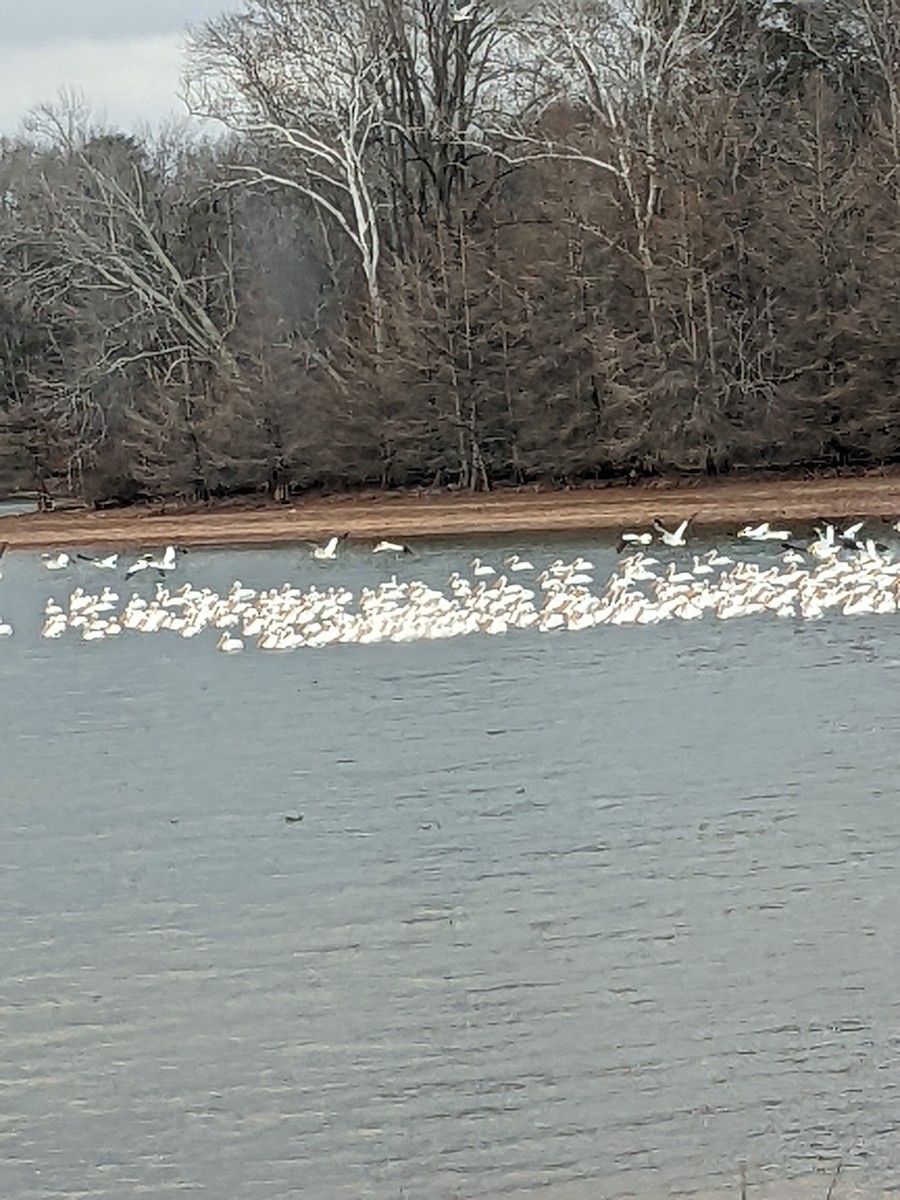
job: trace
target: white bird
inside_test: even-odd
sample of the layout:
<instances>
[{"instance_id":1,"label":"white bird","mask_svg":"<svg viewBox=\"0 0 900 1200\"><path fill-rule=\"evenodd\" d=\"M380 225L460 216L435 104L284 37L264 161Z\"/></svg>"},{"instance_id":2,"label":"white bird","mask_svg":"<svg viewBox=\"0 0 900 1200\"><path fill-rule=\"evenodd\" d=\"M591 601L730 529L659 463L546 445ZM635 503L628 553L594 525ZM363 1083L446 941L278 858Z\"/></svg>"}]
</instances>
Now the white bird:
<instances>
[{"instance_id":1,"label":"white bird","mask_svg":"<svg viewBox=\"0 0 900 1200\"><path fill-rule=\"evenodd\" d=\"M681 547L686 545L685 533L692 518L688 518L682 521L675 531L671 532L665 529L657 517L652 523L654 528L659 535L661 540L666 546L673 547Z\"/></svg>"},{"instance_id":2,"label":"white bird","mask_svg":"<svg viewBox=\"0 0 900 1200\"><path fill-rule=\"evenodd\" d=\"M496 574L495 569L481 562L480 558L476 557L471 562L472 571L475 576L487 576Z\"/></svg>"},{"instance_id":3,"label":"white bird","mask_svg":"<svg viewBox=\"0 0 900 1200\"><path fill-rule=\"evenodd\" d=\"M862 520L849 525L840 535L840 539L847 548L854 549L859 549L861 545L858 539L858 535L866 521Z\"/></svg>"},{"instance_id":4,"label":"white bird","mask_svg":"<svg viewBox=\"0 0 900 1200\"><path fill-rule=\"evenodd\" d=\"M620 536L620 545L628 543L645 546L652 544L654 534L647 532L638 533L632 532L623 532Z\"/></svg>"},{"instance_id":5,"label":"white bird","mask_svg":"<svg viewBox=\"0 0 900 1200\"><path fill-rule=\"evenodd\" d=\"M806 548L807 552L817 559L829 558L837 552L838 548L835 542L835 531L833 525L827 524L824 531L815 526L816 538Z\"/></svg>"},{"instance_id":6,"label":"white bird","mask_svg":"<svg viewBox=\"0 0 900 1200\"><path fill-rule=\"evenodd\" d=\"M231 636L227 631L222 634L217 643L216 648L225 653L233 653L243 651L245 647L242 639Z\"/></svg>"},{"instance_id":7,"label":"white bird","mask_svg":"<svg viewBox=\"0 0 900 1200\"><path fill-rule=\"evenodd\" d=\"M0 621L0 637L11 636L13 632L12 626L7 622Z\"/></svg>"},{"instance_id":8,"label":"white bird","mask_svg":"<svg viewBox=\"0 0 900 1200\"><path fill-rule=\"evenodd\" d=\"M173 570L177 565L177 551L175 545L168 545L165 550L162 559L158 560L153 560L149 565L159 570L164 571Z\"/></svg>"},{"instance_id":9,"label":"white bird","mask_svg":"<svg viewBox=\"0 0 900 1200\"><path fill-rule=\"evenodd\" d=\"M762 541L788 541L791 536L791 532L787 530L772 530L769 522L764 522L755 527L749 525L738 531L737 537L747 540Z\"/></svg>"},{"instance_id":10,"label":"white bird","mask_svg":"<svg viewBox=\"0 0 900 1200\"><path fill-rule=\"evenodd\" d=\"M508 567L510 571L514 572L530 570L534 570L533 563L521 559L519 555L515 554L504 560L504 564Z\"/></svg>"},{"instance_id":11,"label":"white bird","mask_svg":"<svg viewBox=\"0 0 900 1200\"><path fill-rule=\"evenodd\" d=\"M450 11L450 18L455 22L462 22L471 20L474 16L476 6L473 0L468 0L468 2L457 6L453 6Z\"/></svg>"},{"instance_id":12,"label":"white bird","mask_svg":"<svg viewBox=\"0 0 900 1200\"><path fill-rule=\"evenodd\" d=\"M412 554L410 547L404 544L393 542L386 540L382 540L377 543L373 549L373 553L391 552L395 553Z\"/></svg>"},{"instance_id":13,"label":"white bird","mask_svg":"<svg viewBox=\"0 0 900 1200\"><path fill-rule=\"evenodd\" d=\"M126 579L139 572L146 569L151 565L153 557L151 553L145 553L127 568L125 575Z\"/></svg>"},{"instance_id":14,"label":"white bird","mask_svg":"<svg viewBox=\"0 0 900 1200\"><path fill-rule=\"evenodd\" d=\"M312 549L312 557L320 561L333 560L337 558L337 548L341 540L338 535L333 535L324 546L318 546Z\"/></svg>"},{"instance_id":15,"label":"white bird","mask_svg":"<svg viewBox=\"0 0 900 1200\"><path fill-rule=\"evenodd\" d=\"M669 566L665 578L667 582L679 584L684 583L692 583L696 582L692 571L687 571L677 572L676 563L672 562Z\"/></svg>"},{"instance_id":16,"label":"white bird","mask_svg":"<svg viewBox=\"0 0 900 1200\"><path fill-rule=\"evenodd\" d=\"M178 550L174 545L170 545L165 548L162 557L158 559L153 557L152 553L146 553L142 555L132 564L128 568L125 573L126 579L139 572L148 569L153 569L164 572L176 569Z\"/></svg>"},{"instance_id":17,"label":"white bird","mask_svg":"<svg viewBox=\"0 0 900 1200\"><path fill-rule=\"evenodd\" d=\"M63 569L70 565L71 561L70 555L65 552L59 552L56 556L46 553L41 555L45 567L50 570L58 570Z\"/></svg>"},{"instance_id":18,"label":"white bird","mask_svg":"<svg viewBox=\"0 0 900 1200\"><path fill-rule=\"evenodd\" d=\"M756 527L748 525L739 530L736 536L741 539L758 540L764 539L768 531L769 523L765 522Z\"/></svg>"},{"instance_id":19,"label":"white bird","mask_svg":"<svg viewBox=\"0 0 900 1200\"><path fill-rule=\"evenodd\" d=\"M110 570L114 570L118 564L118 556L117 552L103 558L94 558L88 555L78 554L78 558L89 563L99 569Z\"/></svg>"}]
</instances>

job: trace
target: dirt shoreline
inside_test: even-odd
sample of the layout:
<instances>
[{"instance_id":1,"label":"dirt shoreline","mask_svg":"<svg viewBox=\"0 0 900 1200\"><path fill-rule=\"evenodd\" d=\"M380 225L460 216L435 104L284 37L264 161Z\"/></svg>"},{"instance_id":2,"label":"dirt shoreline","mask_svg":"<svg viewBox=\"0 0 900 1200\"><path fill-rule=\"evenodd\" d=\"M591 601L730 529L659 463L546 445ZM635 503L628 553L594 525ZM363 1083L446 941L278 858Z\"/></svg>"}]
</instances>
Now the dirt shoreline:
<instances>
[{"instance_id":1,"label":"dirt shoreline","mask_svg":"<svg viewBox=\"0 0 900 1200\"><path fill-rule=\"evenodd\" d=\"M346 531L352 539L441 537L468 538L494 535L599 532L645 527L656 517L671 523L693 515L696 527L715 530L758 520L805 523L824 518L866 517L896 520L900 512L900 471L876 475L799 481L765 479L736 480L563 491L502 491L486 494L370 494L303 498L290 505L197 507L166 511L147 507L102 511L80 510L0 516L0 544L14 550L85 546L117 548L164 545L170 542L198 546L233 546L316 541Z\"/></svg>"}]
</instances>

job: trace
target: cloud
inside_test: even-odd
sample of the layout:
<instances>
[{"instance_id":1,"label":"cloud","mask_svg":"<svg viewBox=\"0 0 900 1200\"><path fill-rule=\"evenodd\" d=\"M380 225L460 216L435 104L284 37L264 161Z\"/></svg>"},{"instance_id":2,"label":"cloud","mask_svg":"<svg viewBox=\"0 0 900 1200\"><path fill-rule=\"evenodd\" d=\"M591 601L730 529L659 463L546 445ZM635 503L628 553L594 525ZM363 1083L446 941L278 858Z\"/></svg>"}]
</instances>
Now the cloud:
<instances>
[{"instance_id":1,"label":"cloud","mask_svg":"<svg viewBox=\"0 0 900 1200\"><path fill-rule=\"evenodd\" d=\"M154 124L170 115L184 116L185 110L178 97L182 65L182 34L171 34L109 40L71 39L33 48L0 46L0 77L4 80L0 95L0 134L15 134L27 112L40 103L57 103L61 87L72 88L84 95L93 115L116 127L131 131L145 123Z\"/></svg>"},{"instance_id":2,"label":"cloud","mask_svg":"<svg viewBox=\"0 0 900 1200\"><path fill-rule=\"evenodd\" d=\"M42 45L79 38L100 40L129 37L146 37L179 30L187 23L197 24L226 10L240 7L235 0L150 0L71 0L0 0L0 28L5 44Z\"/></svg>"}]
</instances>

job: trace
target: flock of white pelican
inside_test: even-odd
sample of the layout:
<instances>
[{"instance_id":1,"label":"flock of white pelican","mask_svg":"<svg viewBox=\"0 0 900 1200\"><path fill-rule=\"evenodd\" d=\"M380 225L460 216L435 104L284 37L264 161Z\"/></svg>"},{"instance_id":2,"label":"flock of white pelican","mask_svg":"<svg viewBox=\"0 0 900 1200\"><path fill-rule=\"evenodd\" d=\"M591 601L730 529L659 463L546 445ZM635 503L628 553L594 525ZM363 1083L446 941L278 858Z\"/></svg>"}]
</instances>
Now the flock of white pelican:
<instances>
[{"instance_id":1,"label":"flock of white pelican","mask_svg":"<svg viewBox=\"0 0 900 1200\"><path fill-rule=\"evenodd\" d=\"M63 605L52 598L45 604L42 637L55 640L70 632L87 641L163 631L188 639L208 630L218 634L217 649L236 654L250 644L267 651L455 637L476 633L495 635L518 629L542 632L715 617L721 621L760 613L811 621L834 609L845 615L895 613L900 603L900 568L885 545L862 536L862 521L839 532L829 524L804 543L792 542L790 533L764 523L737 531L739 541L782 543L777 559L769 564L711 550L684 561L655 559L647 550L652 534L623 534L622 543L632 549L600 588L594 590L594 564L580 556L567 563L559 558L541 570L516 553L496 565L475 557L465 573L454 571L441 589L420 580L398 581L396 576L355 593L344 586L298 588L288 583L261 591L236 582L224 593L186 583L172 588L167 581L180 563L180 551L171 545L160 555L144 554L123 571L126 582L139 572L156 571L158 580L152 599L134 593L124 601L113 585L94 591L78 585ZM101 571L116 571L119 558L62 554L41 556L48 570L58 571L74 565L76 557ZM670 534L656 521L653 526L665 551L684 546L687 521ZM310 554L325 564L337 558L343 538L336 536ZM399 542L379 542L374 551L410 554L410 548ZM0 637L13 633L10 625L0 620Z\"/></svg>"}]
</instances>

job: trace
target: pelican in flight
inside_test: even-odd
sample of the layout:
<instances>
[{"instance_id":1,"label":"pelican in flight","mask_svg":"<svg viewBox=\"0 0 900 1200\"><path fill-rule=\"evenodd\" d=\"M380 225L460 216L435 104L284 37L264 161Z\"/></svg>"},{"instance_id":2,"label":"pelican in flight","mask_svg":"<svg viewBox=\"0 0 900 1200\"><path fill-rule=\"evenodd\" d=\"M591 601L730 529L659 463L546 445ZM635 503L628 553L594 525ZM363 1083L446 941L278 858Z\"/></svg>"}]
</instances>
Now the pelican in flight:
<instances>
[{"instance_id":1,"label":"pelican in flight","mask_svg":"<svg viewBox=\"0 0 900 1200\"><path fill-rule=\"evenodd\" d=\"M662 524L659 518L655 518L652 523L661 540L665 545L673 548L686 546L686 539L685 534L688 526L693 518L685 518L673 532L668 531Z\"/></svg>"},{"instance_id":2,"label":"pelican in flight","mask_svg":"<svg viewBox=\"0 0 900 1200\"><path fill-rule=\"evenodd\" d=\"M126 579L139 572L148 568L151 564L153 556L149 553L145 553L127 568L125 575Z\"/></svg>"},{"instance_id":3,"label":"pelican in flight","mask_svg":"<svg viewBox=\"0 0 900 1200\"><path fill-rule=\"evenodd\" d=\"M845 548L850 549L862 549L865 543L859 539L859 535L866 521L861 520L846 527L840 534L840 540Z\"/></svg>"},{"instance_id":4,"label":"pelican in flight","mask_svg":"<svg viewBox=\"0 0 900 1200\"><path fill-rule=\"evenodd\" d=\"M105 570L114 570L118 563L118 554L114 553L103 558L96 558L88 555L78 554L77 556L80 560L85 561L97 568Z\"/></svg>"},{"instance_id":5,"label":"pelican in flight","mask_svg":"<svg viewBox=\"0 0 900 1200\"><path fill-rule=\"evenodd\" d=\"M387 540L381 540L373 547L373 553L392 552L398 554L412 554L412 550L408 545Z\"/></svg>"},{"instance_id":6,"label":"pelican in flight","mask_svg":"<svg viewBox=\"0 0 900 1200\"><path fill-rule=\"evenodd\" d=\"M173 545L168 545L160 559L155 559L151 553L146 553L142 555L132 564L127 569L125 575L126 579L139 572L148 569L155 569L162 572L174 570L177 565L177 557L179 550ZM182 549L181 553L186 553Z\"/></svg>"},{"instance_id":7,"label":"pelican in flight","mask_svg":"<svg viewBox=\"0 0 900 1200\"><path fill-rule=\"evenodd\" d=\"M334 560L337 556L337 549L341 540L340 535L334 535L322 546L318 546L314 547L311 553L313 558L320 561Z\"/></svg>"}]
</instances>

